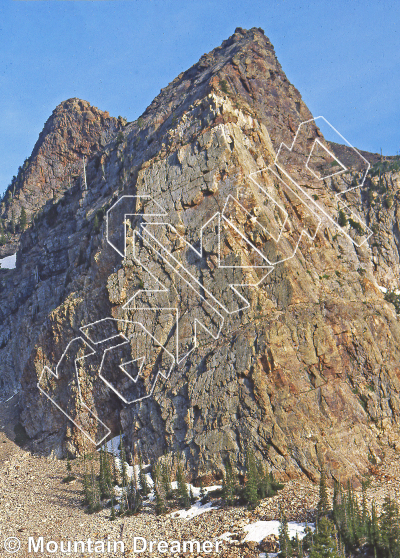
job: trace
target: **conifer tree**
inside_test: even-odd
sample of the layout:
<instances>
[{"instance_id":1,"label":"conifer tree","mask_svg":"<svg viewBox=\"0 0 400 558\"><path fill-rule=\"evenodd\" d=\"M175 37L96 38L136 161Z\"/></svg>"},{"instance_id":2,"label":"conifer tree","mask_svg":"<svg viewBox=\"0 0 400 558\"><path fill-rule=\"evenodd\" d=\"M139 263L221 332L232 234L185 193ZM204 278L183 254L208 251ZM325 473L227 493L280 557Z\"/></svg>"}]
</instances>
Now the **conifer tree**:
<instances>
[{"instance_id":1,"label":"conifer tree","mask_svg":"<svg viewBox=\"0 0 400 558\"><path fill-rule=\"evenodd\" d=\"M89 481L89 512L93 513L101 509L100 494L100 489L98 481L94 472L93 462L91 466L91 471Z\"/></svg>"},{"instance_id":2,"label":"conifer tree","mask_svg":"<svg viewBox=\"0 0 400 558\"><path fill-rule=\"evenodd\" d=\"M304 558L303 545L301 540L299 539L298 534L297 532L296 534L296 539L297 557L300 558Z\"/></svg>"},{"instance_id":3,"label":"conifer tree","mask_svg":"<svg viewBox=\"0 0 400 558\"><path fill-rule=\"evenodd\" d=\"M171 484L171 471L169 466L165 459L161 464L161 469L160 473L161 477L161 483L165 496L166 500L169 500L173 498L173 492Z\"/></svg>"},{"instance_id":4,"label":"conifer tree","mask_svg":"<svg viewBox=\"0 0 400 558\"><path fill-rule=\"evenodd\" d=\"M236 477L233 471L232 465L230 460L228 456L225 462L225 474L223 479L222 490L222 496L227 506L232 506L235 500L236 488Z\"/></svg>"},{"instance_id":5,"label":"conifer tree","mask_svg":"<svg viewBox=\"0 0 400 558\"><path fill-rule=\"evenodd\" d=\"M26 212L24 208L22 208L20 215L19 222L19 226L21 231L22 231L26 228L27 222L27 217Z\"/></svg>"},{"instance_id":6,"label":"conifer tree","mask_svg":"<svg viewBox=\"0 0 400 558\"><path fill-rule=\"evenodd\" d=\"M155 510L157 515L162 515L166 513L167 512L167 508L163 498L161 496L158 489L156 488L154 489L155 503Z\"/></svg>"},{"instance_id":7,"label":"conifer tree","mask_svg":"<svg viewBox=\"0 0 400 558\"><path fill-rule=\"evenodd\" d=\"M324 517L328 517L330 513L330 510L328 494L326 482L326 473L324 467L321 468L319 491L319 499L317 507L317 513L318 519Z\"/></svg>"},{"instance_id":8,"label":"conifer tree","mask_svg":"<svg viewBox=\"0 0 400 558\"><path fill-rule=\"evenodd\" d=\"M399 510L396 502L389 497L386 497L382 506L382 511L380 517L380 530L381 548L383 552L383 556L386 556L392 558L399 556L400 544Z\"/></svg>"},{"instance_id":9,"label":"conifer tree","mask_svg":"<svg viewBox=\"0 0 400 558\"><path fill-rule=\"evenodd\" d=\"M67 458L66 465L67 476L62 481L67 483L73 481L71 480L75 480L75 476L72 473L72 468L69 456L69 454L67 454Z\"/></svg>"},{"instance_id":10,"label":"conifer tree","mask_svg":"<svg viewBox=\"0 0 400 558\"><path fill-rule=\"evenodd\" d=\"M101 499L108 498L111 496L112 486L112 477L111 472L110 457L103 446L100 450L99 454L100 458L100 474L99 478Z\"/></svg>"},{"instance_id":11,"label":"conifer tree","mask_svg":"<svg viewBox=\"0 0 400 558\"><path fill-rule=\"evenodd\" d=\"M371 513L371 518L369 530L368 535L368 544L372 549L375 555L376 554L380 545L380 533L379 522L375 504L375 502L372 502Z\"/></svg>"},{"instance_id":12,"label":"conifer tree","mask_svg":"<svg viewBox=\"0 0 400 558\"><path fill-rule=\"evenodd\" d=\"M288 527L288 523L285 515L280 508L280 515L279 538L279 544L280 550L279 555L278 553L279 558L292 558L292 547Z\"/></svg>"},{"instance_id":13,"label":"conifer tree","mask_svg":"<svg viewBox=\"0 0 400 558\"><path fill-rule=\"evenodd\" d=\"M327 517L321 517L318 523L318 530L314 535L314 539L310 554L310 558L341 558L337 546L336 533L334 525Z\"/></svg>"},{"instance_id":14,"label":"conifer tree","mask_svg":"<svg viewBox=\"0 0 400 558\"><path fill-rule=\"evenodd\" d=\"M271 485L271 478L267 468L263 465L260 466L261 472L259 477L259 481L258 492L261 499L263 499L272 496L275 491L273 489Z\"/></svg>"},{"instance_id":15,"label":"conifer tree","mask_svg":"<svg viewBox=\"0 0 400 558\"><path fill-rule=\"evenodd\" d=\"M147 496L151 491L147 481L146 475L144 472L143 464L140 451L139 453L138 451L139 465L139 480L143 496Z\"/></svg>"},{"instance_id":16,"label":"conifer tree","mask_svg":"<svg viewBox=\"0 0 400 558\"><path fill-rule=\"evenodd\" d=\"M132 477L130 481L129 485L126 489L127 497L127 511L129 515L139 512L142 506L142 498L133 477Z\"/></svg>"},{"instance_id":17,"label":"conifer tree","mask_svg":"<svg viewBox=\"0 0 400 558\"><path fill-rule=\"evenodd\" d=\"M366 483L362 482L362 495L361 518L361 522L359 531L360 531L359 535L361 540L361 544L364 545L368 541L368 537L370 525L371 522L367 505L365 484Z\"/></svg>"},{"instance_id":18,"label":"conifer tree","mask_svg":"<svg viewBox=\"0 0 400 558\"><path fill-rule=\"evenodd\" d=\"M249 508L255 508L259 502L258 489L258 473L256 465L256 461L254 455L251 451L248 451L246 457L246 480L244 490L244 496Z\"/></svg>"},{"instance_id":19,"label":"conifer tree","mask_svg":"<svg viewBox=\"0 0 400 558\"><path fill-rule=\"evenodd\" d=\"M161 515L167 512L167 506L165 500L165 493L163 489L162 476L162 467L159 461L154 468L153 474L154 488L155 510L157 515Z\"/></svg>"},{"instance_id":20,"label":"conifer tree","mask_svg":"<svg viewBox=\"0 0 400 558\"><path fill-rule=\"evenodd\" d=\"M112 462L112 470L113 484L114 486L118 485L118 479L116 463L115 455L114 442L115 441L111 440L111 444Z\"/></svg>"},{"instance_id":21,"label":"conifer tree","mask_svg":"<svg viewBox=\"0 0 400 558\"><path fill-rule=\"evenodd\" d=\"M128 485L127 465L126 460L126 453L122 433L120 433L120 461L121 467L122 483L122 487L127 487Z\"/></svg>"},{"instance_id":22,"label":"conifer tree","mask_svg":"<svg viewBox=\"0 0 400 558\"><path fill-rule=\"evenodd\" d=\"M177 487L178 498L181 505L187 509L190 507L190 499L187 484L185 480L184 471L179 459L178 463L176 475Z\"/></svg>"},{"instance_id":23,"label":"conifer tree","mask_svg":"<svg viewBox=\"0 0 400 558\"><path fill-rule=\"evenodd\" d=\"M87 460L86 453L84 453L83 459L84 469L82 477L83 492L84 498L84 503L88 506L90 505L91 501L90 479L90 474L88 473L87 466Z\"/></svg>"},{"instance_id":24,"label":"conifer tree","mask_svg":"<svg viewBox=\"0 0 400 558\"><path fill-rule=\"evenodd\" d=\"M305 551L309 551L311 548L313 544L313 532L306 522L306 525L304 531L305 535L302 541L302 546Z\"/></svg>"}]
</instances>

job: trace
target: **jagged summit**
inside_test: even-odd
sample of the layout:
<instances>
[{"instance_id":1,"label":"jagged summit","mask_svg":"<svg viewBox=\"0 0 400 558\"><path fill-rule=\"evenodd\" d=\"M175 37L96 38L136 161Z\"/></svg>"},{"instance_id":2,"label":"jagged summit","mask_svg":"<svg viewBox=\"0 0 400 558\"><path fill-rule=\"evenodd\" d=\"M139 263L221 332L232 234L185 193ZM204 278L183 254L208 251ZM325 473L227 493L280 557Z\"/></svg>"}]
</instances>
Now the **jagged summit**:
<instances>
[{"instance_id":1,"label":"jagged summit","mask_svg":"<svg viewBox=\"0 0 400 558\"><path fill-rule=\"evenodd\" d=\"M254 28L247 30L238 27L232 36L209 53L203 55L197 63L174 79L168 86L162 89L160 93L149 106L142 116L144 123L150 123L154 117L158 126L163 122L171 123L172 118L178 118L194 102L205 97L213 91L217 91L222 95L234 97L238 104L247 103L259 121L267 127L275 149L284 141L288 141L300 122L313 117L302 100L299 92L288 80L276 56L273 46L262 29Z\"/></svg>"},{"instance_id":2,"label":"jagged summit","mask_svg":"<svg viewBox=\"0 0 400 558\"><path fill-rule=\"evenodd\" d=\"M59 104L46 122L29 158L25 161L5 193L0 208L0 214L6 242L0 249L0 257L17 251L21 230L19 222L22 209L26 212L28 223L35 217L48 200L52 199L56 201L69 188L76 177L82 172L83 158L88 159L109 141L111 137L125 124L121 119L110 117L109 113L101 111L86 101L75 98L71 98Z\"/></svg>"}]
</instances>

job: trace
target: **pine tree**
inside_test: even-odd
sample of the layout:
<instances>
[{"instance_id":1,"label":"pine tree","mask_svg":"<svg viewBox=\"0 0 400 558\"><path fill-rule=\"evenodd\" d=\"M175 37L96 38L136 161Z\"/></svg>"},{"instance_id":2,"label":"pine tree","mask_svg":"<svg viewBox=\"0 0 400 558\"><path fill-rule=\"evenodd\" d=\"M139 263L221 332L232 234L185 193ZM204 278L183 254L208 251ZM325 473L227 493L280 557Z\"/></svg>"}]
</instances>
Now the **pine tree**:
<instances>
[{"instance_id":1,"label":"pine tree","mask_svg":"<svg viewBox=\"0 0 400 558\"><path fill-rule=\"evenodd\" d=\"M114 442L112 439L111 443L112 463L112 468L113 484L114 486L118 485L118 479L116 463L114 446Z\"/></svg>"},{"instance_id":2,"label":"pine tree","mask_svg":"<svg viewBox=\"0 0 400 558\"><path fill-rule=\"evenodd\" d=\"M120 461L121 467L122 483L122 487L127 487L128 485L127 465L126 460L126 454L125 447L123 441L123 436L121 432L120 434Z\"/></svg>"},{"instance_id":3,"label":"pine tree","mask_svg":"<svg viewBox=\"0 0 400 558\"><path fill-rule=\"evenodd\" d=\"M362 498L361 515L361 519L360 530L359 536L361 540L361 545L367 544L370 525L371 522L369 512L367 507L365 483L362 481Z\"/></svg>"},{"instance_id":4,"label":"pine tree","mask_svg":"<svg viewBox=\"0 0 400 558\"><path fill-rule=\"evenodd\" d=\"M292 558L292 547L289 535L288 524L286 517L281 508L280 510L280 515L279 538L279 544L280 550L279 555L278 553L279 558Z\"/></svg>"},{"instance_id":5,"label":"pine tree","mask_svg":"<svg viewBox=\"0 0 400 558\"><path fill-rule=\"evenodd\" d=\"M90 513L98 512L101 508L100 495L100 489L98 481L94 472L93 465L92 463L90 474L86 470L84 477L84 490L86 503L88 504L88 509Z\"/></svg>"},{"instance_id":6,"label":"pine tree","mask_svg":"<svg viewBox=\"0 0 400 558\"><path fill-rule=\"evenodd\" d=\"M190 499L187 485L184 474L183 468L180 461L178 461L177 472L176 471L177 491L179 500L181 505L187 510L190 506Z\"/></svg>"},{"instance_id":7,"label":"pine tree","mask_svg":"<svg viewBox=\"0 0 400 558\"><path fill-rule=\"evenodd\" d=\"M142 460L140 451L138 455L139 459L139 480L143 496L147 496L151 491L151 490L148 484L145 472L144 471Z\"/></svg>"},{"instance_id":8,"label":"pine tree","mask_svg":"<svg viewBox=\"0 0 400 558\"><path fill-rule=\"evenodd\" d=\"M310 558L340 558L340 555L338 551L336 537L336 533L334 525L327 517L321 517L318 523L318 530L314 535L314 541L310 553Z\"/></svg>"},{"instance_id":9,"label":"pine tree","mask_svg":"<svg viewBox=\"0 0 400 558\"><path fill-rule=\"evenodd\" d=\"M399 515L399 510L396 502L389 497L386 497L383 504L379 524L380 522L381 548L384 557L385 556L392 558L399 556L400 538Z\"/></svg>"},{"instance_id":10,"label":"pine tree","mask_svg":"<svg viewBox=\"0 0 400 558\"><path fill-rule=\"evenodd\" d=\"M111 470L109 456L104 447L102 447L99 452L100 468L100 473L99 478L101 498L103 499L108 498L111 496L112 483L111 478Z\"/></svg>"},{"instance_id":11,"label":"pine tree","mask_svg":"<svg viewBox=\"0 0 400 558\"><path fill-rule=\"evenodd\" d=\"M257 505L259 501L258 490L258 473L256 465L256 461L254 455L251 451L248 451L246 457L246 480L244 490L244 496L249 508L254 509Z\"/></svg>"},{"instance_id":12,"label":"pine tree","mask_svg":"<svg viewBox=\"0 0 400 558\"><path fill-rule=\"evenodd\" d=\"M371 517L369 530L368 535L368 542L369 546L373 549L375 555L376 554L380 545L380 533L379 522L375 504L373 501L371 509Z\"/></svg>"},{"instance_id":13,"label":"pine tree","mask_svg":"<svg viewBox=\"0 0 400 558\"><path fill-rule=\"evenodd\" d=\"M69 454L67 454L67 458L66 467L67 475L63 480L63 482L67 483L70 482L76 478L72 473L72 468L69 456Z\"/></svg>"},{"instance_id":14,"label":"pine tree","mask_svg":"<svg viewBox=\"0 0 400 558\"><path fill-rule=\"evenodd\" d=\"M155 501L155 510L157 515L162 515L166 513L167 509L166 505L157 488L154 489Z\"/></svg>"},{"instance_id":15,"label":"pine tree","mask_svg":"<svg viewBox=\"0 0 400 558\"><path fill-rule=\"evenodd\" d=\"M302 546L305 551L309 551L311 548L313 544L313 532L306 522L306 525L304 531L305 535L302 541Z\"/></svg>"},{"instance_id":16,"label":"pine tree","mask_svg":"<svg viewBox=\"0 0 400 558\"><path fill-rule=\"evenodd\" d=\"M88 506L90 505L91 501L90 479L90 476L87 469L87 460L86 453L84 453L83 460L84 467L84 471L82 477L83 492L84 498L84 504Z\"/></svg>"},{"instance_id":17,"label":"pine tree","mask_svg":"<svg viewBox=\"0 0 400 558\"><path fill-rule=\"evenodd\" d=\"M90 506L91 502L90 480L90 476L86 471L83 476L82 483L83 486L84 500L85 505Z\"/></svg>"},{"instance_id":18,"label":"pine tree","mask_svg":"<svg viewBox=\"0 0 400 558\"><path fill-rule=\"evenodd\" d=\"M91 482L92 498L92 502L90 506L90 511L93 512L99 511L101 509L100 494L100 488L98 480L94 472L93 465L92 463L91 474Z\"/></svg>"},{"instance_id":19,"label":"pine tree","mask_svg":"<svg viewBox=\"0 0 400 558\"><path fill-rule=\"evenodd\" d=\"M236 477L233 471L232 465L229 456L225 462L225 473L222 486L222 496L227 506L233 505L235 499L236 489Z\"/></svg>"},{"instance_id":20,"label":"pine tree","mask_svg":"<svg viewBox=\"0 0 400 558\"><path fill-rule=\"evenodd\" d=\"M165 493L163 489L162 476L162 467L159 461L155 466L153 472L154 489L155 509L157 515L161 515L167 512L167 506L165 500Z\"/></svg>"},{"instance_id":21,"label":"pine tree","mask_svg":"<svg viewBox=\"0 0 400 558\"><path fill-rule=\"evenodd\" d=\"M173 492L171 484L171 471L169 466L165 459L161 464L161 469L160 473L161 477L161 485L162 485L166 500L169 500L173 498Z\"/></svg>"},{"instance_id":22,"label":"pine tree","mask_svg":"<svg viewBox=\"0 0 400 558\"><path fill-rule=\"evenodd\" d=\"M326 482L326 473L324 468L322 467L320 476L319 493L319 501L317 507L317 513L318 519L324 517L328 517L330 513L330 510L328 494Z\"/></svg>"},{"instance_id":23,"label":"pine tree","mask_svg":"<svg viewBox=\"0 0 400 558\"><path fill-rule=\"evenodd\" d=\"M300 558L304 558L303 545L301 540L299 539L298 534L297 532L296 534L296 541L297 557Z\"/></svg>"},{"instance_id":24,"label":"pine tree","mask_svg":"<svg viewBox=\"0 0 400 558\"><path fill-rule=\"evenodd\" d=\"M139 512L142 506L142 498L136 484L132 476L132 478L126 490L127 496L127 509L128 515L134 514Z\"/></svg>"},{"instance_id":25,"label":"pine tree","mask_svg":"<svg viewBox=\"0 0 400 558\"><path fill-rule=\"evenodd\" d=\"M267 468L263 465L261 465L261 474L259 477L259 481L258 492L261 499L263 499L271 496L276 492L272 489L271 482L271 478Z\"/></svg>"},{"instance_id":26,"label":"pine tree","mask_svg":"<svg viewBox=\"0 0 400 558\"><path fill-rule=\"evenodd\" d=\"M19 226L21 231L22 231L26 228L27 222L27 217L26 212L24 208L22 208L20 215L19 222Z\"/></svg>"}]
</instances>

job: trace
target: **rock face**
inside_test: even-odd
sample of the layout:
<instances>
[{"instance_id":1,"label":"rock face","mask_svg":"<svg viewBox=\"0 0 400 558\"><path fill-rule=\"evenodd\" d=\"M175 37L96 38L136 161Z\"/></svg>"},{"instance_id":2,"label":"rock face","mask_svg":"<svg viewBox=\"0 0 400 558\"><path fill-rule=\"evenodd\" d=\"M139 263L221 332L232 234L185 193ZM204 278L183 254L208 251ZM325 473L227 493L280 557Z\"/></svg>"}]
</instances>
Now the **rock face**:
<instances>
[{"instance_id":1,"label":"rock face","mask_svg":"<svg viewBox=\"0 0 400 558\"><path fill-rule=\"evenodd\" d=\"M34 449L47 452L82 451L87 436L97 442L122 427L131 448L138 447L150 459L181 450L193 476L218 473L227 454L241 468L248 447L268 461L273 471L282 477L307 476L316 480L322 459L333 476L342 479L367 472L369 460L382 460L386 446L399 447L400 329L394 306L385 300L379 286L395 290L399 274L398 171L364 179L365 163L347 151L346 172L339 173L328 146L297 90L287 81L271 44L260 29L237 30L233 36L166 87L138 120L128 125L87 163L87 189L76 179L56 204L46 206L40 219L22 235L16 271L2 272L0 362L3 391L18 387L21 417ZM301 124L294 150L278 149L283 141L290 147Z\"/></svg>"},{"instance_id":2,"label":"rock face","mask_svg":"<svg viewBox=\"0 0 400 558\"><path fill-rule=\"evenodd\" d=\"M83 177L84 159L88 159L102 147L106 145L108 141L124 124L123 118L116 119L92 106L88 102L73 98L58 105L46 123L30 156L20 168L18 173L5 193L0 208L0 216L3 228L9 236L7 243L0 247L0 257L16 252L21 232L19 225L22 208L26 212L27 223L36 217L48 200L56 201L61 198L78 176Z\"/></svg>"}]
</instances>

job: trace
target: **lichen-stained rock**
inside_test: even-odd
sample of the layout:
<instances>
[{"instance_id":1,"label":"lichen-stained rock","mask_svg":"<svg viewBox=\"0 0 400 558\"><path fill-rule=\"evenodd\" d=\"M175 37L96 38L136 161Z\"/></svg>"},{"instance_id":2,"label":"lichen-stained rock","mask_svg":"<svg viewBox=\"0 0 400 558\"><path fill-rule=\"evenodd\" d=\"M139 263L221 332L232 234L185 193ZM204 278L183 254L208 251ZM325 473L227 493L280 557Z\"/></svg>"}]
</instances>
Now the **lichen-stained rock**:
<instances>
[{"instance_id":1,"label":"lichen-stained rock","mask_svg":"<svg viewBox=\"0 0 400 558\"><path fill-rule=\"evenodd\" d=\"M76 180L55 207L45 207L41 221L22 234L17 271L2 276L1 308L2 316L0 360L4 392L18 386L21 418L34 448L45 452L82 451L86 438L36 387L44 367L54 370L70 341L85 334L94 351L90 361L82 358L63 384L50 377L48 388L74 417L85 402L116 435L122 427L131 450L138 447L149 460L170 452L183 452L192 475L219 474L228 454L241 468L248 447L268 461L274 473L283 478L304 475L317 480L322 459L333 477L342 479L366 473L369 461L383 459L387 444L399 448L400 328L394 306L386 301L379 287L395 288L399 272L397 172L387 174L386 208L368 192L381 186L373 176L360 188L343 195L349 206L376 232L362 244L358 224L334 225L338 211L337 194L351 188L357 169L322 180L310 176L303 164L315 140L326 146L317 126L311 122L297 147L302 164L297 166L289 156L285 159L294 182L290 186L276 167L269 171L282 140L290 145L300 123L312 118L298 91L287 80L263 31L237 29L234 35L163 89L139 120L129 124L87 163L87 190ZM128 405L117 394L134 394L119 365L137 366L141 348L146 359L140 386L151 395ZM119 221L122 240L127 239L119 254L106 240L116 234L106 228L105 216L123 196L132 203ZM100 376L103 351L123 335L129 340L132 360L129 364L115 359L103 381ZM172 354L177 364L167 373L163 367ZM87 424L90 436L97 437L96 424ZM147 350L145 336L153 343Z\"/></svg>"}]
</instances>

